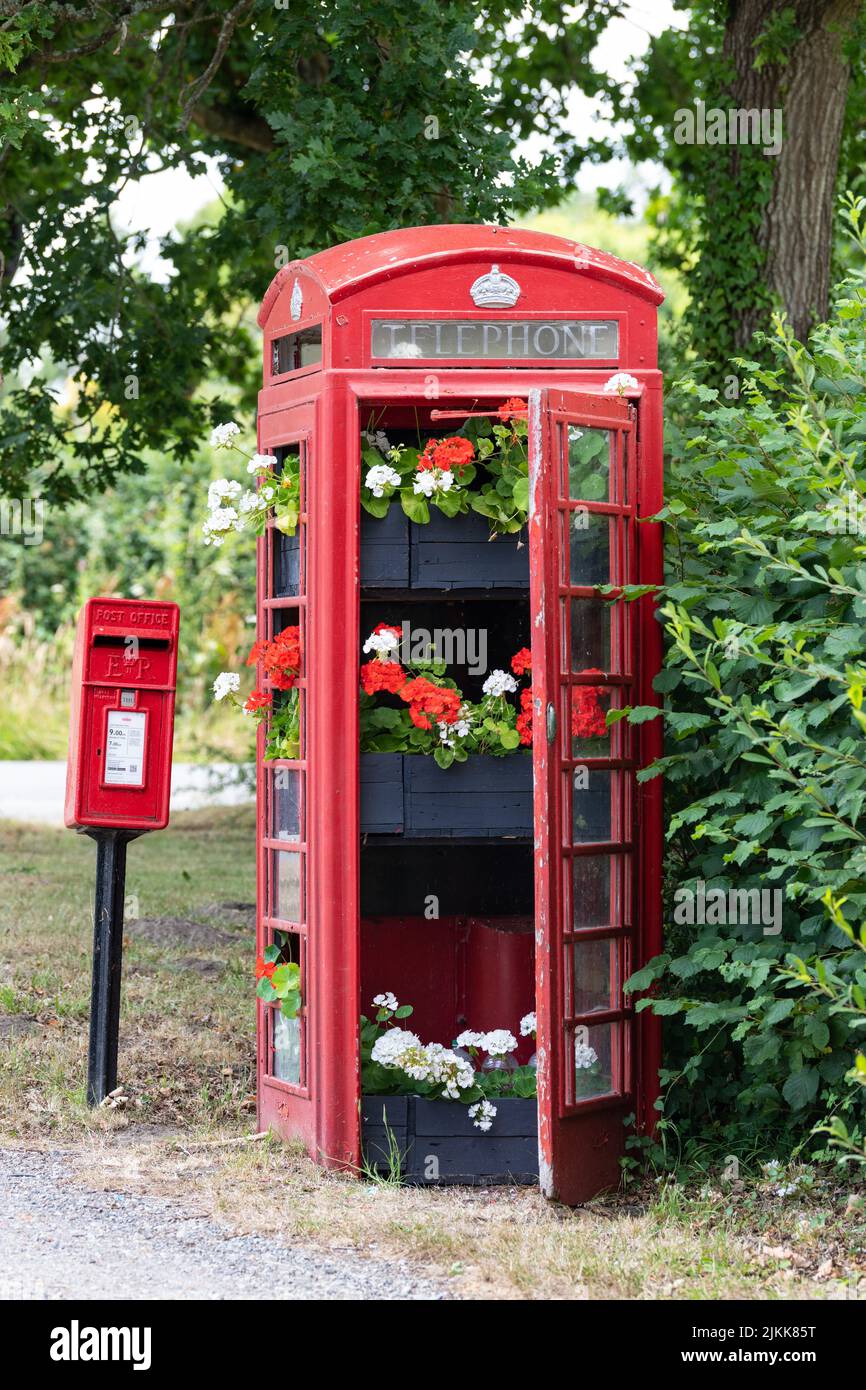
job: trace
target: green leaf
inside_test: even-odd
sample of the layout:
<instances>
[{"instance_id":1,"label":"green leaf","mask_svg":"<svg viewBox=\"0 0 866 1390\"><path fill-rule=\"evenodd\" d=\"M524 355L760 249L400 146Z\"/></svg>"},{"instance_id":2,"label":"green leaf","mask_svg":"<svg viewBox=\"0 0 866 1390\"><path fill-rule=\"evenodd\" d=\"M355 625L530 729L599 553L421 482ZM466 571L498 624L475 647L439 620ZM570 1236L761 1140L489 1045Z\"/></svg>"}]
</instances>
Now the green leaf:
<instances>
[{"instance_id":1,"label":"green leaf","mask_svg":"<svg viewBox=\"0 0 866 1390\"><path fill-rule=\"evenodd\" d=\"M366 489L362 489L361 496L361 503L365 510L371 515L377 518L382 518L386 517L391 505L391 498L386 496L380 497L376 497Z\"/></svg>"},{"instance_id":2,"label":"green leaf","mask_svg":"<svg viewBox=\"0 0 866 1390\"><path fill-rule=\"evenodd\" d=\"M803 1109L813 1101L817 1093L819 1077L818 1073L814 1068L808 1067L792 1073L785 1082L782 1088L783 1095L793 1109L798 1110Z\"/></svg>"},{"instance_id":3,"label":"green leaf","mask_svg":"<svg viewBox=\"0 0 866 1390\"><path fill-rule=\"evenodd\" d=\"M400 490L400 499L402 508L407 517L417 524L428 524L430 517L428 502L423 495L416 494L408 487Z\"/></svg>"}]
</instances>

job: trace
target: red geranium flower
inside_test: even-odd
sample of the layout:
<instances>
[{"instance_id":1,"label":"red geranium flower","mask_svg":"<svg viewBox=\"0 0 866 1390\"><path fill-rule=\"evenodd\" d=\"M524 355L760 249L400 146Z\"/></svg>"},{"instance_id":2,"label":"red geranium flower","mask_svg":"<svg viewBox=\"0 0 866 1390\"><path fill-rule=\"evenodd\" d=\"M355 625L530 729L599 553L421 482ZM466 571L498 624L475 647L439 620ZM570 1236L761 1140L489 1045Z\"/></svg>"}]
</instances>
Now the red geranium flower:
<instances>
[{"instance_id":1,"label":"red geranium flower","mask_svg":"<svg viewBox=\"0 0 866 1390\"><path fill-rule=\"evenodd\" d=\"M517 716L516 727L519 734L521 744L528 747L532 742L533 721L532 708L532 702L533 696L531 687L521 691L519 699L522 713Z\"/></svg>"},{"instance_id":2,"label":"red geranium flower","mask_svg":"<svg viewBox=\"0 0 866 1390\"><path fill-rule=\"evenodd\" d=\"M261 709L267 708L272 704L273 698L272 693L257 691L253 691L245 703L244 708L246 712L253 713Z\"/></svg>"},{"instance_id":3,"label":"red geranium flower","mask_svg":"<svg viewBox=\"0 0 866 1390\"><path fill-rule=\"evenodd\" d=\"M441 469L446 470L456 469L460 470L472 462L475 456L475 448L471 441L458 435L439 442L433 451L434 464Z\"/></svg>"},{"instance_id":4,"label":"red geranium flower","mask_svg":"<svg viewBox=\"0 0 866 1390\"><path fill-rule=\"evenodd\" d=\"M384 623L379 623L373 630L373 634L376 635L386 632L391 633L402 641L402 628Z\"/></svg>"},{"instance_id":5,"label":"red geranium flower","mask_svg":"<svg viewBox=\"0 0 866 1390\"><path fill-rule=\"evenodd\" d=\"M290 626L278 634L269 645L263 657L265 671L276 688L286 691L294 687L301 668L301 654L299 626Z\"/></svg>"},{"instance_id":6,"label":"red geranium flower","mask_svg":"<svg viewBox=\"0 0 866 1390\"><path fill-rule=\"evenodd\" d=\"M276 962L265 962L263 955L258 955L256 959L256 979L266 978L271 981L276 966Z\"/></svg>"},{"instance_id":7,"label":"red geranium flower","mask_svg":"<svg viewBox=\"0 0 866 1390\"><path fill-rule=\"evenodd\" d=\"M603 737L607 731L605 712L599 702L599 688L591 686L574 687L572 710L572 736L578 738Z\"/></svg>"},{"instance_id":8,"label":"red geranium flower","mask_svg":"<svg viewBox=\"0 0 866 1390\"><path fill-rule=\"evenodd\" d=\"M523 646L512 658L511 663L512 670L516 676L522 676L531 670L531 650Z\"/></svg>"},{"instance_id":9,"label":"red geranium flower","mask_svg":"<svg viewBox=\"0 0 866 1390\"><path fill-rule=\"evenodd\" d=\"M513 397L506 400L499 408L497 413L499 417L503 422L507 422L517 415L523 416L527 414L528 409L526 401L516 397Z\"/></svg>"},{"instance_id":10,"label":"red geranium flower","mask_svg":"<svg viewBox=\"0 0 866 1390\"><path fill-rule=\"evenodd\" d=\"M246 661L247 666L251 666L255 665L264 658L264 654L268 651L269 643L265 640L257 640L254 644Z\"/></svg>"},{"instance_id":11,"label":"red geranium flower","mask_svg":"<svg viewBox=\"0 0 866 1390\"><path fill-rule=\"evenodd\" d=\"M428 439L421 454L419 456L417 467L418 471L430 471L438 466L435 460L434 455L436 450L439 446L439 441L432 439Z\"/></svg>"},{"instance_id":12,"label":"red geranium flower","mask_svg":"<svg viewBox=\"0 0 866 1390\"><path fill-rule=\"evenodd\" d=\"M365 692L370 695L383 690L392 693L398 693L407 679L407 674L398 662L387 662L379 660L373 660L361 666L360 673L362 686Z\"/></svg>"},{"instance_id":13,"label":"red geranium flower","mask_svg":"<svg viewBox=\"0 0 866 1390\"><path fill-rule=\"evenodd\" d=\"M410 705L410 718L417 728L428 730L432 728L431 720L426 716L431 716L438 722L453 723L458 719L461 702L460 694L449 687L438 687L425 677L416 677L405 684L399 692L400 698Z\"/></svg>"},{"instance_id":14,"label":"red geranium flower","mask_svg":"<svg viewBox=\"0 0 866 1390\"><path fill-rule=\"evenodd\" d=\"M247 659L247 665L262 664L268 677L277 689L288 690L294 686L301 669L301 654L299 626L290 626L278 634L272 641L260 640L255 643Z\"/></svg>"}]
</instances>

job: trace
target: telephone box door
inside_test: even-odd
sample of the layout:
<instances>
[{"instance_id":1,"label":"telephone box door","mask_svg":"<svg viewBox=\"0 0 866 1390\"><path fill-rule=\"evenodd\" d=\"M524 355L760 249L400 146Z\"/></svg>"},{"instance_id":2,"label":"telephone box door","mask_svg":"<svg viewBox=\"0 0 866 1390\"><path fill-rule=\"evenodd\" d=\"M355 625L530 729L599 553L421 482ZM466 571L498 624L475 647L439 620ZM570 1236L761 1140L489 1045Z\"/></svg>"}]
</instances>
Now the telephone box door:
<instances>
[{"instance_id":1,"label":"telephone box door","mask_svg":"<svg viewBox=\"0 0 866 1390\"><path fill-rule=\"evenodd\" d=\"M634 1110L635 1024L622 987L632 968L636 859L634 727L606 716L632 703L636 646L634 605L615 597L616 589L637 577L635 410L623 397L537 389L529 397L533 728L540 1181L544 1194L574 1205L618 1183L625 1136L624 1118ZM604 597L597 586L615 586Z\"/></svg>"},{"instance_id":2,"label":"telephone box door","mask_svg":"<svg viewBox=\"0 0 866 1390\"><path fill-rule=\"evenodd\" d=\"M299 518L294 535L285 535L271 518L258 545L257 584L258 593L257 636L269 642L284 634L298 638L302 671L292 691L275 687L262 667L257 668L258 686L272 696L274 712L295 710L294 724L281 724L281 733L267 751L264 729L260 727L258 745L258 953L275 944L282 949L280 960L300 965L303 1006L297 1019L290 1019L272 1006L259 1003L259 1124L292 1137L301 1136L313 1152L317 1142L315 1106L317 1080L314 1041L316 1022L316 964L309 940L315 921L315 897L310 869L311 823L308 675L311 668L309 615L311 602L309 527L309 490L315 467L315 405L303 404L260 416L259 449L277 456L279 473L297 479Z\"/></svg>"}]
</instances>

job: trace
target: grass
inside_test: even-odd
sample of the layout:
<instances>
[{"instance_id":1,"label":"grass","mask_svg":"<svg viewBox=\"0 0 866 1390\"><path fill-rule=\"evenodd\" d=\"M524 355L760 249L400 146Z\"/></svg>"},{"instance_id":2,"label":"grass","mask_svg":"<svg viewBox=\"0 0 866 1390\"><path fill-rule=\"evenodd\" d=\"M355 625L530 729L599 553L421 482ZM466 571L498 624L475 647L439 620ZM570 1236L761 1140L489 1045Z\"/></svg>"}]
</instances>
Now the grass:
<instances>
[{"instance_id":1,"label":"grass","mask_svg":"<svg viewBox=\"0 0 866 1390\"><path fill-rule=\"evenodd\" d=\"M25 635L15 642L2 636L2 603L0 599L0 683L4 692L0 708L0 760L65 760L68 751L70 678L74 632L70 625L61 628L52 642ZM230 705L213 702L208 683L200 677L179 686L174 743L175 762L251 762L254 757L253 728ZM33 688L40 690L39 717L33 718Z\"/></svg>"},{"instance_id":2,"label":"grass","mask_svg":"<svg viewBox=\"0 0 866 1390\"><path fill-rule=\"evenodd\" d=\"M418 1190L326 1173L295 1148L269 1139L250 1141L255 1129L252 938L247 915L231 905L254 901L253 824L251 811L224 810L178 815L169 831L134 841L129 848L120 1067L124 1098L116 1109L90 1112L84 1103L94 845L70 832L4 825L0 830L0 1020L7 1035L0 1043L0 1144L64 1149L71 1179L101 1189L165 1193L237 1230L418 1261L443 1277L457 1296L504 1299L629 1298L645 1299L866 1298L866 1208L862 1198L823 1179L784 1199L758 1171L730 1185L704 1178L700 1186L647 1179L575 1213L545 1202L534 1189Z\"/></svg>"}]
</instances>

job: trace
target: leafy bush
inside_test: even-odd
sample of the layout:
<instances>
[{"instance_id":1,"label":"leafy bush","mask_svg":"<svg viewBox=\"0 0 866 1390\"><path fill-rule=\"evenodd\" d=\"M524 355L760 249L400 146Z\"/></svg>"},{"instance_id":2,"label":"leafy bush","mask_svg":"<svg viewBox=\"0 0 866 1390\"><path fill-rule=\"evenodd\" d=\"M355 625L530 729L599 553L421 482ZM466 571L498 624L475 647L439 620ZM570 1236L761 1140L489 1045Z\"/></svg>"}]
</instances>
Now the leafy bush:
<instances>
[{"instance_id":1,"label":"leafy bush","mask_svg":"<svg viewBox=\"0 0 866 1390\"><path fill-rule=\"evenodd\" d=\"M670 902L668 950L631 980L632 989L654 985L658 997L640 1003L670 1018L667 1116L679 1129L732 1146L797 1144L819 1115L835 1114L854 1144L862 1138L864 1089L848 1084L858 1016L813 985L823 970L843 997L866 986L863 954L834 921L822 899L829 891L860 922L866 907L866 707L866 277L859 272L841 284L831 322L816 329L807 347L794 340L782 319L775 319L774 369L739 361L744 380L739 399L727 404L707 385L680 384L695 423L674 432L672 498L662 514L673 531L673 575L661 610L672 646L657 688L669 696L670 751L658 766L668 778L671 890L779 890L779 925L685 924ZM851 202L846 211L862 259L866 259L862 202Z\"/></svg>"}]
</instances>

